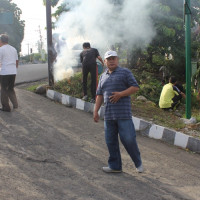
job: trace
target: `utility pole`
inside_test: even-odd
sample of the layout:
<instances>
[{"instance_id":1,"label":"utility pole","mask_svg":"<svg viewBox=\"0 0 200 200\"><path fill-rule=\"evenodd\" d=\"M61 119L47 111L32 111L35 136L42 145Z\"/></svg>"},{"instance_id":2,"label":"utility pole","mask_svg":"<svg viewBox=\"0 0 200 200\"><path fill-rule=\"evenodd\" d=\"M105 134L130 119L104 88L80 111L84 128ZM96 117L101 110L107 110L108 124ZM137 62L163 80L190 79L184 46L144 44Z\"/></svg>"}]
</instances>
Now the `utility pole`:
<instances>
[{"instance_id":1,"label":"utility pole","mask_svg":"<svg viewBox=\"0 0 200 200\"><path fill-rule=\"evenodd\" d=\"M186 118L189 119L191 118L191 11L190 0L185 0L184 6L185 14L184 13L185 17L185 42L186 64Z\"/></svg>"},{"instance_id":2,"label":"utility pole","mask_svg":"<svg viewBox=\"0 0 200 200\"><path fill-rule=\"evenodd\" d=\"M54 85L53 70L53 53L52 48L53 50L52 43L52 29L51 12L51 0L46 0L46 15L47 31L47 41L48 57L48 68L49 82L49 86L53 86Z\"/></svg>"},{"instance_id":3,"label":"utility pole","mask_svg":"<svg viewBox=\"0 0 200 200\"><path fill-rule=\"evenodd\" d=\"M44 45L43 40L43 39L40 26L39 27L38 31L39 33L39 39L40 37L38 47L39 48L39 52L41 56L41 59L44 60L45 60L45 56L43 48L43 43Z\"/></svg>"},{"instance_id":4,"label":"utility pole","mask_svg":"<svg viewBox=\"0 0 200 200\"><path fill-rule=\"evenodd\" d=\"M40 40L39 45L39 49L40 53L39 51L40 54L43 48L43 41L40 25L38 28L39 38L39 42Z\"/></svg>"},{"instance_id":5,"label":"utility pole","mask_svg":"<svg viewBox=\"0 0 200 200\"><path fill-rule=\"evenodd\" d=\"M27 44L28 48L28 56L29 54L29 43Z\"/></svg>"}]
</instances>

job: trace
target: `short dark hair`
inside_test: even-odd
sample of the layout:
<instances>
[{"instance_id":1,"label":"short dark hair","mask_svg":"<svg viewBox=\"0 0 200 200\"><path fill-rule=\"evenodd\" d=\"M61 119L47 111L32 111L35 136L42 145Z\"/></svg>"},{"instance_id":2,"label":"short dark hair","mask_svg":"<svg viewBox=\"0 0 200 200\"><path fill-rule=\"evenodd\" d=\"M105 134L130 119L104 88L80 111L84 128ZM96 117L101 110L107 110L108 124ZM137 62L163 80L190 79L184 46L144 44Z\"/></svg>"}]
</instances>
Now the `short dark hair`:
<instances>
[{"instance_id":1,"label":"short dark hair","mask_svg":"<svg viewBox=\"0 0 200 200\"><path fill-rule=\"evenodd\" d=\"M0 37L1 42L4 43L8 43L8 35L4 34L1 34Z\"/></svg>"},{"instance_id":2,"label":"short dark hair","mask_svg":"<svg viewBox=\"0 0 200 200\"><path fill-rule=\"evenodd\" d=\"M175 76L171 76L169 79L169 82L173 84L177 82L177 80Z\"/></svg>"},{"instance_id":3,"label":"short dark hair","mask_svg":"<svg viewBox=\"0 0 200 200\"><path fill-rule=\"evenodd\" d=\"M84 44L83 42L83 48L90 48L90 43L89 42L85 42Z\"/></svg>"}]
</instances>

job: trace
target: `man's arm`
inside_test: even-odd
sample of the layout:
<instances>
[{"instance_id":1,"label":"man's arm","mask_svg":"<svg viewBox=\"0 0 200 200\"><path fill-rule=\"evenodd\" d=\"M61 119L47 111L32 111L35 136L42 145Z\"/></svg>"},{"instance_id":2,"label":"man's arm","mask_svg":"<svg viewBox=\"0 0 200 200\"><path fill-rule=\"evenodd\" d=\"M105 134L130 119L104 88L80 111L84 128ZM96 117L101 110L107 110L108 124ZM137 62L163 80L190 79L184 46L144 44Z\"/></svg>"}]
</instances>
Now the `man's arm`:
<instances>
[{"instance_id":1,"label":"man's arm","mask_svg":"<svg viewBox=\"0 0 200 200\"><path fill-rule=\"evenodd\" d=\"M186 98L186 96L183 92L179 93L181 94L183 98Z\"/></svg>"},{"instance_id":2,"label":"man's arm","mask_svg":"<svg viewBox=\"0 0 200 200\"><path fill-rule=\"evenodd\" d=\"M17 59L16 61L16 68L18 68L18 65L19 61Z\"/></svg>"},{"instance_id":3,"label":"man's arm","mask_svg":"<svg viewBox=\"0 0 200 200\"><path fill-rule=\"evenodd\" d=\"M97 95L95 107L94 111L93 116L94 121L97 122L99 121L99 116L98 112L103 102L103 95Z\"/></svg>"},{"instance_id":4,"label":"man's arm","mask_svg":"<svg viewBox=\"0 0 200 200\"><path fill-rule=\"evenodd\" d=\"M173 90L179 94L175 94L177 95L180 95L184 98L186 98L185 94L176 86L173 86Z\"/></svg>"},{"instance_id":5,"label":"man's arm","mask_svg":"<svg viewBox=\"0 0 200 200\"><path fill-rule=\"evenodd\" d=\"M83 60L82 51L80 54L80 60L82 64Z\"/></svg>"},{"instance_id":6,"label":"man's arm","mask_svg":"<svg viewBox=\"0 0 200 200\"><path fill-rule=\"evenodd\" d=\"M132 86L127 89L123 91L119 92L112 92L112 96L109 97L111 103L115 103L121 98L126 96L130 96L132 94L136 93L139 89L139 87Z\"/></svg>"},{"instance_id":7,"label":"man's arm","mask_svg":"<svg viewBox=\"0 0 200 200\"><path fill-rule=\"evenodd\" d=\"M104 67L104 63L101 57L101 56L96 57L98 58L98 59L102 64Z\"/></svg>"}]
</instances>

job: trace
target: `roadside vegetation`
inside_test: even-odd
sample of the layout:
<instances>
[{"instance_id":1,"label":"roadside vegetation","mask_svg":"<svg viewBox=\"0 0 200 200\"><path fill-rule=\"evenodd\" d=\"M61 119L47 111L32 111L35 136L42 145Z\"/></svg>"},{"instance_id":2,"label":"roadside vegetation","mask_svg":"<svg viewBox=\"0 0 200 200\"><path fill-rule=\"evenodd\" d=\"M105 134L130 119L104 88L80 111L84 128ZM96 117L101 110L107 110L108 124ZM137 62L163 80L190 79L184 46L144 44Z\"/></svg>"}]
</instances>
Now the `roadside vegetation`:
<instances>
[{"instance_id":1,"label":"roadside vegetation","mask_svg":"<svg viewBox=\"0 0 200 200\"><path fill-rule=\"evenodd\" d=\"M38 87L42 84L34 84L29 86L25 89L31 92L36 92L37 87Z\"/></svg>"},{"instance_id":2,"label":"roadside vegetation","mask_svg":"<svg viewBox=\"0 0 200 200\"><path fill-rule=\"evenodd\" d=\"M140 89L138 93L132 96L133 114L134 115L155 123L195 136L199 136L200 128L200 103L197 99L197 90L200 90L200 73L196 73L200 70L200 0L191 1L191 8L192 18L191 22L192 32L191 36L192 40L191 48L192 64L193 83L192 84L192 116L197 119L197 124L193 126L186 125L179 119L185 116L185 104L184 99L177 111L169 112L164 112L158 107L158 103L162 86L161 81L164 76L176 76L177 80L185 87L185 67L185 27L183 9L183 0L167 0L169 1L157 0L148 7L149 16L155 31L155 37L147 44L140 40L139 39L135 45L128 44L131 38L120 39L120 43L109 44L112 49L118 52L120 59L121 66L129 68L133 73L140 86ZM11 43L20 51L21 46L20 45L24 35L24 21L20 20L21 10L8 0L2 0L1 7L4 10L14 11L15 15L15 24L14 29L8 29L8 26L4 25L0 26L0 33L4 33L5 29L11 37ZM54 89L59 92L65 94L78 98L82 98L82 80L81 73L78 73L74 76L67 80L60 81L55 84ZM55 7L55 11L52 15L55 19L56 22L63 13L73 11L75 4L69 4L73 1L52 0L52 6ZM23 58L26 62L35 60L44 62L44 60L36 54L31 54L31 55ZM116 9L120 9L124 2L120 0L109 0L109 3L115 5ZM145 101L137 100L137 96L144 96L147 100ZM88 81L88 94L90 98L90 78ZM164 66L166 70L161 71L162 66ZM138 27L133 27L136 32ZM53 23L53 28L57 24ZM15 38L18 34L20 37ZM127 12L127 17L130 15ZM34 88L29 89L34 91ZM114 18L118 16L113 15Z\"/></svg>"},{"instance_id":3,"label":"roadside vegetation","mask_svg":"<svg viewBox=\"0 0 200 200\"><path fill-rule=\"evenodd\" d=\"M194 126L190 125L185 125L180 118L185 118L185 104L184 99L180 106L177 110L171 112L165 111L159 108L158 104L160 93L162 89L161 79L155 77L153 73L142 71L136 69L132 69L132 71L140 85L140 90L136 94L132 95L132 111L134 116L138 117L156 124L170 128L196 137L200 137L200 128L198 125ZM82 74L77 72L74 76L67 80L63 80L56 83L53 89L61 93L81 99L83 97L82 88ZM200 103L194 95L193 101L192 112L192 116L197 119L197 125L200 121L200 115L199 111L200 107ZM88 80L88 93L89 99L91 98L90 91L90 77ZM146 97L146 101L137 100L137 96L142 96Z\"/></svg>"}]
</instances>

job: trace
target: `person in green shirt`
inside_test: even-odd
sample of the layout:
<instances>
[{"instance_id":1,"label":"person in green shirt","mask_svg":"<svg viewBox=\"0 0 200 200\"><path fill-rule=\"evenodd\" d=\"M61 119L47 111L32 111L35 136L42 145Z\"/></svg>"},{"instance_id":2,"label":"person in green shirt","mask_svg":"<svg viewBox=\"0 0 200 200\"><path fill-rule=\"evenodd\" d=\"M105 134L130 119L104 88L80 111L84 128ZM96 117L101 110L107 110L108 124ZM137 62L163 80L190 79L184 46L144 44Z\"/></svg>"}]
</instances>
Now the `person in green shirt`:
<instances>
[{"instance_id":1,"label":"person in green shirt","mask_svg":"<svg viewBox=\"0 0 200 200\"><path fill-rule=\"evenodd\" d=\"M162 92L161 93L159 103L159 107L165 110L174 109L180 102L183 96L185 99L185 95L176 85L176 81L177 83L176 77L172 76L169 79L169 83L163 86Z\"/></svg>"}]
</instances>

